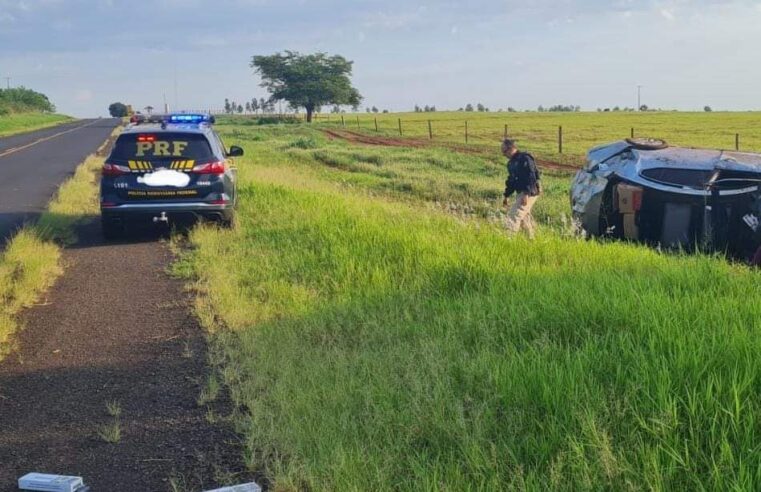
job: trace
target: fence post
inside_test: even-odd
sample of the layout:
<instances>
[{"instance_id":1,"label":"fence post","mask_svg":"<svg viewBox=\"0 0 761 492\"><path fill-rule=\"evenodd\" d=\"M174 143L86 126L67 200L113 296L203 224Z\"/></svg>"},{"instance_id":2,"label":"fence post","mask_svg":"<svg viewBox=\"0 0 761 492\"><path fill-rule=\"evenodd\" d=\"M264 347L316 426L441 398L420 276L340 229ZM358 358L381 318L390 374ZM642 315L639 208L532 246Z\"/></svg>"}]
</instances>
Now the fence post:
<instances>
[{"instance_id":1,"label":"fence post","mask_svg":"<svg viewBox=\"0 0 761 492\"><path fill-rule=\"evenodd\" d=\"M403 135L402 131L402 127L401 118L398 118L398 122L399 134L401 136Z\"/></svg>"},{"instance_id":2,"label":"fence post","mask_svg":"<svg viewBox=\"0 0 761 492\"><path fill-rule=\"evenodd\" d=\"M345 120L344 115L341 115L341 120L343 128L344 127L346 126L345 124Z\"/></svg>"},{"instance_id":3,"label":"fence post","mask_svg":"<svg viewBox=\"0 0 761 492\"><path fill-rule=\"evenodd\" d=\"M468 141L468 122L466 119L465 124L465 142L467 145Z\"/></svg>"},{"instance_id":4,"label":"fence post","mask_svg":"<svg viewBox=\"0 0 761 492\"><path fill-rule=\"evenodd\" d=\"M506 123L504 126L504 137L502 138L507 139L508 137L508 126Z\"/></svg>"},{"instance_id":5,"label":"fence post","mask_svg":"<svg viewBox=\"0 0 761 492\"><path fill-rule=\"evenodd\" d=\"M377 117L375 117L375 130L376 132L380 131L378 129L378 124Z\"/></svg>"},{"instance_id":6,"label":"fence post","mask_svg":"<svg viewBox=\"0 0 761 492\"><path fill-rule=\"evenodd\" d=\"M433 136L432 135L432 125L431 120L428 120L429 138L430 139L432 140Z\"/></svg>"},{"instance_id":7,"label":"fence post","mask_svg":"<svg viewBox=\"0 0 761 492\"><path fill-rule=\"evenodd\" d=\"M633 127L631 129L631 138L633 139L635 135L635 131Z\"/></svg>"},{"instance_id":8,"label":"fence post","mask_svg":"<svg viewBox=\"0 0 761 492\"><path fill-rule=\"evenodd\" d=\"M739 145L740 147L739 141L740 137L739 133L736 133L735 138L735 147L736 151L739 151Z\"/></svg>"},{"instance_id":9,"label":"fence post","mask_svg":"<svg viewBox=\"0 0 761 492\"><path fill-rule=\"evenodd\" d=\"M563 154L563 130L562 126L558 126L558 149L559 154Z\"/></svg>"}]
</instances>

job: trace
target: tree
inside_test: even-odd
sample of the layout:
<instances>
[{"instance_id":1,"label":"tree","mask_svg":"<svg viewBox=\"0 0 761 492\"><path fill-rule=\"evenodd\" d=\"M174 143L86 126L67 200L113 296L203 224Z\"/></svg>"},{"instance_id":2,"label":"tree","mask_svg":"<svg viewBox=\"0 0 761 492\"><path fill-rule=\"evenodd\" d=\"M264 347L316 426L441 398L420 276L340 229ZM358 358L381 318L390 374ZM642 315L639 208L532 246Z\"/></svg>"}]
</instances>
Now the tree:
<instances>
[{"instance_id":1,"label":"tree","mask_svg":"<svg viewBox=\"0 0 761 492\"><path fill-rule=\"evenodd\" d=\"M372 112L376 114L379 113L379 109L375 106L372 107Z\"/></svg>"},{"instance_id":2,"label":"tree","mask_svg":"<svg viewBox=\"0 0 761 492\"><path fill-rule=\"evenodd\" d=\"M16 87L7 89L0 89L0 113L11 111L20 112L55 112L55 107L50 101L47 96L43 94L24 87Z\"/></svg>"},{"instance_id":3,"label":"tree","mask_svg":"<svg viewBox=\"0 0 761 492\"><path fill-rule=\"evenodd\" d=\"M251 104L248 100L245 104L245 109L246 113L250 113L251 111Z\"/></svg>"},{"instance_id":4,"label":"tree","mask_svg":"<svg viewBox=\"0 0 761 492\"><path fill-rule=\"evenodd\" d=\"M484 105L480 103L478 103L477 106L477 111L480 112L485 112L485 108L486 109Z\"/></svg>"},{"instance_id":5,"label":"tree","mask_svg":"<svg viewBox=\"0 0 761 492\"><path fill-rule=\"evenodd\" d=\"M647 112L649 109L650 108L646 105L645 104L641 105L639 109L643 112Z\"/></svg>"},{"instance_id":6,"label":"tree","mask_svg":"<svg viewBox=\"0 0 761 492\"><path fill-rule=\"evenodd\" d=\"M465 108L466 113L467 112L471 112L474 111L473 105L469 103L468 103Z\"/></svg>"},{"instance_id":7,"label":"tree","mask_svg":"<svg viewBox=\"0 0 761 492\"><path fill-rule=\"evenodd\" d=\"M108 109L110 116L115 117L124 117L128 116L128 109L126 105L120 102L116 102L111 104Z\"/></svg>"},{"instance_id":8,"label":"tree","mask_svg":"<svg viewBox=\"0 0 761 492\"><path fill-rule=\"evenodd\" d=\"M707 105L704 107L704 111L707 112L711 112L713 111L711 107Z\"/></svg>"},{"instance_id":9,"label":"tree","mask_svg":"<svg viewBox=\"0 0 761 492\"><path fill-rule=\"evenodd\" d=\"M286 51L269 56L253 56L250 66L262 77L261 86L269 91L273 100L285 100L294 105L304 107L307 113L307 122L311 122L315 107L329 104L350 105L357 110L362 99L361 95L351 84L352 67L353 63L338 55L330 56L324 53L305 55L292 51Z\"/></svg>"},{"instance_id":10,"label":"tree","mask_svg":"<svg viewBox=\"0 0 761 492\"><path fill-rule=\"evenodd\" d=\"M244 109L242 105L238 104L236 110L239 114L242 113L243 113Z\"/></svg>"},{"instance_id":11,"label":"tree","mask_svg":"<svg viewBox=\"0 0 761 492\"><path fill-rule=\"evenodd\" d=\"M224 109L225 113L229 114L231 111L231 105L229 99L225 98Z\"/></svg>"},{"instance_id":12,"label":"tree","mask_svg":"<svg viewBox=\"0 0 761 492\"><path fill-rule=\"evenodd\" d=\"M261 99L260 97L260 108L263 113L267 112L267 111L269 107L266 99L262 97Z\"/></svg>"},{"instance_id":13,"label":"tree","mask_svg":"<svg viewBox=\"0 0 761 492\"><path fill-rule=\"evenodd\" d=\"M154 109L154 107L149 105L145 107L144 110L150 115Z\"/></svg>"},{"instance_id":14,"label":"tree","mask_svg":"<svg viewBox=\"0 0 761 492\"><path fill-rule=\"evenodd\" d=\"M259 108L259 100L258 102L257 98L252 98L251 102L250 103L252 111L256 114L258 112Z\"/></svg>"}]
</instances>

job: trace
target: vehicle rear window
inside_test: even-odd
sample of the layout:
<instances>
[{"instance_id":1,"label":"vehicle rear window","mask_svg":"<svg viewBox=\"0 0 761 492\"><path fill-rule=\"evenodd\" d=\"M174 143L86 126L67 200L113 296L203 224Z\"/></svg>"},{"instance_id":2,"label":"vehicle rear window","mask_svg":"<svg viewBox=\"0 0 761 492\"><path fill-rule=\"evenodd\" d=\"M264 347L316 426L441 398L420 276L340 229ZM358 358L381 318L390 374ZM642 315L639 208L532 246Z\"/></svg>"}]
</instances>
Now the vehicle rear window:
<instances>
[{"instance_id":1,"label":"vehicle rear window","mask_svg":"<svg viewBox=\"0 0 761 492\"><path fill-rule=\"evenodd\" d=\"M190 159L197 161L209 160L214 157L212 150L206 137L201 134L160 132L152 133L148 132L136 134L124 134L117 139L109 160L117 161L136 160L134 159L151 161L155 160Z\"/></svg>"},{"instance_id":2,"label":"vehicle rear window","mask_svg":"<svg viewBox=\"0 0 761 492\"><path fill-rule=\"evenodd\" d=\"M703 189L715 172L714 170L698 170L674 168L653 168L644 170L641 174L645 177L649 179L660 183L677 187L687 187L697 189Z\"/></svg>"}]
</instances>

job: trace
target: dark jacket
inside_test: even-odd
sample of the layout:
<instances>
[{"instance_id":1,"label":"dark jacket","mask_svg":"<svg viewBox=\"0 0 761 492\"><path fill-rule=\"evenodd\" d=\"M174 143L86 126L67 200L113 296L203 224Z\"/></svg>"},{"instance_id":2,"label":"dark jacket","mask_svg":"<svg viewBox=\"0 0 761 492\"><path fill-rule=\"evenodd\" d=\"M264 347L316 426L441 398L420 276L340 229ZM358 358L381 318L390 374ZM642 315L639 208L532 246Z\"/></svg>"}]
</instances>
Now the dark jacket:
<instances>
[{"instance_id":1,"label":"dark jacket","mask_svg":"<svg viewBox=\"0 0 761 492\"><path fill-rule=\"evenodd\" d=\"M540 192L539 184L540 174L534 159L530 154L523 152L518 152L511 157L507 165L508 177L505 183L504 197L510 197L514 192L521 193L527 193L532 196L537 196Z\"/></svg>"}]
</instances>

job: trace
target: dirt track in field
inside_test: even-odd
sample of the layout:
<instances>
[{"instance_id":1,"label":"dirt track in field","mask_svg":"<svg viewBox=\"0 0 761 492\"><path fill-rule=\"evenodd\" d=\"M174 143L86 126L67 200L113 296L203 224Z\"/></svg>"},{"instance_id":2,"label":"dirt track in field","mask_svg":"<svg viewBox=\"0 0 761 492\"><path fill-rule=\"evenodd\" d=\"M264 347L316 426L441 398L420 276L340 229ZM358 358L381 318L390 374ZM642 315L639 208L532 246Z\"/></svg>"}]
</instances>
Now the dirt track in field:
<instances>
[{"instance_id":1,"label":"dirt track in field","mask_svg":"<svg viewBox=\"0 0 761 492\"><path fill-rule=\"evenodd\" d=\"M223 417L231 411L224 397L205 407L196 403L207 378L206 339L192 311L192 297L181 282L166 273L173 256L156 231L145 231L132 240L119 243L103 243L97 221L78 228L79 242L64 251L65 274L37 305L21 314L24 329L16 338L16 350L0 363L0 492L15 491L18 477L32 471L81 476L94 492L148 492L178 490L209 490L229 481L232 473L242 482L249 478L240 468L241 453L236 436ZM117 421L121 434L117 443L108 443L100 434ZM116 403L121 413L114 418L107 405Z\"/></svg>"},{"instance_id":2,"label":"dirt track in field","mask_svg":"<svg viewBox=\"0 0 761 492\"><path fill-rule=\"evenodd\" d=\"M376 146L399 147L426 148L445 148L452 151L460 153L485 157L491 157L495 155L496 151L473 146L462 145L450 142L445 142L432 140L409 138L401 138L374 136L348 130L323 130L327 137L332 140L343 140L355 144ZM577 166L538 159L537 163L542 168L575 173L580 169Z\"/></svg>"}]
</instances>

